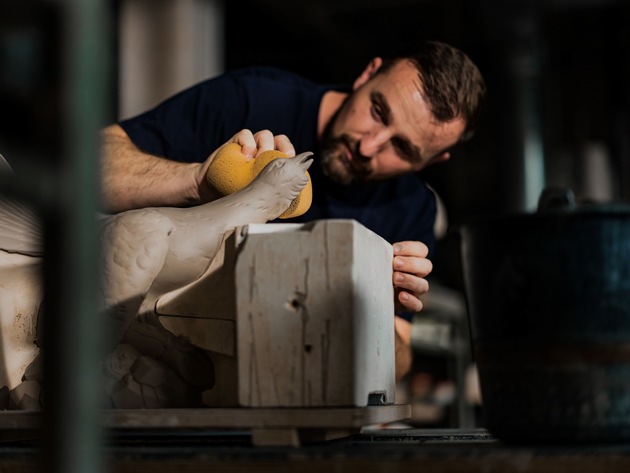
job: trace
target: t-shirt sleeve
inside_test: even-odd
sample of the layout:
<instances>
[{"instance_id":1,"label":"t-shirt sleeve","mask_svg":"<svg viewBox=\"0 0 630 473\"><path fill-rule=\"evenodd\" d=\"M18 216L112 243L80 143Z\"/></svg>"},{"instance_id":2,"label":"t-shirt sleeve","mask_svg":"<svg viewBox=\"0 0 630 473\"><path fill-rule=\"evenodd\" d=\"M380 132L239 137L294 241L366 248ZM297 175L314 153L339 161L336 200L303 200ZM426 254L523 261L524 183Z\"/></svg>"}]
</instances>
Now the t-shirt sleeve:
<instances>
[{"instance_id":1,"label":"t-shirt sleeve","mask_svg":"<svg viewBox=\"0 0 630 473\"><path fill-rule=\"evenodd\" d=\"M287 134L298 151L313 150L317 145L317 118L321 97L328 87L317 85L296 75L272 68L247 68L229 72L200 83L175 95L151 110L132 118L121 121L120 125L139 148L148 153L184 162L203 162L208 156L240 130L249 129L253 132L269 129L274 135Z\"/></svg>"},{"instance_id":2,"label":"t-shirt sleeve","mask_svg":"<svg viewBox=\"0 0 630 473\"><path fill-rule=\"evenodd\" d=\"M243 90L242 85L230 75L224 75L205 81L181 92L163 102L156 107L135 117L121 121L120 125L138 148L148 153L184 162L197 162L205 160L209 155L242 128L248 108L247 97Z\"/></svg>"}]
</instances>

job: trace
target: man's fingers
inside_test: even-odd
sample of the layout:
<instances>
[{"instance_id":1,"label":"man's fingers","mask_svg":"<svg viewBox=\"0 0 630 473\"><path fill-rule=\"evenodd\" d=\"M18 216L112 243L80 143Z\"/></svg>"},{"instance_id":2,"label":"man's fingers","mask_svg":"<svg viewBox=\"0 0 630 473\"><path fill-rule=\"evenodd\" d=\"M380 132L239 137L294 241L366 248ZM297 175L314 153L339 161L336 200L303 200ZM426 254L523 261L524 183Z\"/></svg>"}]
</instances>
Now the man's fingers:
<instances>
[{"instance_id":1,"label":"man's fingers","mask_svg":"<svg viewBox=\"0 0 630 473\"><path fill-rule=\"evenodd\" d=\"M427 245L419 241L404 241L398 242L393 244L394 255L411 256L415 256L425 258L428 256L428 249Z\"/></svg>"},{"instance_id":2,"label":"man's fingers","mask_svg":"<svg viewBox=\"0 0 630 473\"><path fill-rule=\"evenodd\" d=\"M433 265L431 261L425 258L400 256L395 256L393 260L393 266L395 271L398 271L412 274L421 277L425 277L430 274L433 268Z\"/></svg>"},{"instance_id":3,"label":"man's fingers","mask_svg":"<svg viewBox=\"0 0 630 473\"><path fill-rule=\"evenodd\" d=\"M405 290L417 296L419 296L429 291L429 284L427 280L407 273L398 272L394 272L393 277L393 283L396 288L400 288Z\"/></svg>"},{"instance_id":4,"label":"man's fingers","mask_svg":"<svg viewBox=\"0 0 630 473\"><path fill-rule=\"evenodd\" d=\"M393 281L395 292L395 307L398 312L404 311L419 312L423 306L420 296L426 293L429 289L429 284L425 277L430 274L433 268L432 262L427 259L428 253L428 248L424 243L417 241L404 241L393 244L394 255L393 262Z\"/></svg>"},{"instance_id":5,"label":"man's fingers","mask_svg":"<svg viewBox=\"0 0 630 473\"><path fill-rule=\"evenodd\" d=\"M248 129L244 129L235 134L228 142L238 143L241 147L241 152L250 159L257 157L263 152L271 150L277 150L291 157L295 156L295 149L289 138L285 135L275 135L269 130L261 130L254 133Z\"/></svg>"},{"instance_id":6,"label":"man's fingers","mask_svg":"<svg viewBox=\"0 0 630 473\"><path fill-rule=\"evenodd\" d=\"M255 156L259 156L263 152L275 149L275 140L274 136L271 131L267 130L262 130L255 133L254 136L257 146L257 150Z\"/></svg>"},{"instance_id":7,"label":"man's fingers","mask_svg":"<svg viewBox=\"0 0 630 473\"><path fill-rule=\"evenodd\" d=\"M250 130L244 129L235 134L230 140L229 142L238 143L241 147L241 152L250 159L255 156L257 149L257 144L254 135Z\"/></svg>"},{"instance_id":8,"label":"man's fingers","mask_svg":"<svg viewBox=\"0 0 630 473\"><path fill-rule=\"evenodd\" d=\"M396 313L405 312L411 312L413 313L422 311L423 306L422 301L417 297L410 293L395 287L395 309Z\"/></svg>"},{"instance_id":9,"label":"man's fingers","mask_svg":"<svg viewBox=\"0 0 630 473\"><path fill-rule=\"evenodd\" d=\"M294 147L289 138L285 135L275 135L275 148L288 156L291 157L295 156L296 152Z\"/></svg>"}]
</instances>

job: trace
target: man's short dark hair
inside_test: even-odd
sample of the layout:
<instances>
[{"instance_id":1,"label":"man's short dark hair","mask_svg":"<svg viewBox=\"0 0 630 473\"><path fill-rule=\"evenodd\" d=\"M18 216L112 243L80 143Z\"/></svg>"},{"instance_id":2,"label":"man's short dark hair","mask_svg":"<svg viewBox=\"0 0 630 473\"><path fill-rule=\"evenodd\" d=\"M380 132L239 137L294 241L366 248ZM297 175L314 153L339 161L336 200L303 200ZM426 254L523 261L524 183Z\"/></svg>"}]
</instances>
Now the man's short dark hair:
<instances>
[{"instance_id":1,"label":"man's short dark hair","mask_svg":"<svg viewBox=\"0 0 630 473\"><path fill-rule=\"evenodd\" d=\"M438 41L425 41L405 46L393 55L386 58L378 72L384 72L400 61L406 59L412 62L418 71L424 94L424 99L428 102L435 117L442 122L447 122L461 116L467 123L461 141L471 138L478 123L486 93L486 88L484 80L478 68L466 54L454 47Z\"/></svg>"}]
</instances>

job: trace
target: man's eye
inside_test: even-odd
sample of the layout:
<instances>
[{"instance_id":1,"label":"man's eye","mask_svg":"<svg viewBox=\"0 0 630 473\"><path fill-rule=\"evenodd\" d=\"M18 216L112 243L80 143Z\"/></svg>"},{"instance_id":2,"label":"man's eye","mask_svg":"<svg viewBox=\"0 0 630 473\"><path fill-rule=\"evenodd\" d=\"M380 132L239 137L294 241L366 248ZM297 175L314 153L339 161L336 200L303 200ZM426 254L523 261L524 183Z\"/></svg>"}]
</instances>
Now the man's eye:
<instances>
[{"instance_id":1,"label":"man's eye","mask_svg":"<svg viewBox=\"0 0 630 473\"><path fill-rule=\"evenodd\" d=\"M383 114L381 107L376 104L372 104L371 111L374 118L380 122L383 122L384 119Z\"/></svg>"},{"instance_id":2,"label":"man's eye","mask_svg":"<svg viewBox=\"0 0 630 473\"><path fill-rule=\"evenodd\" d=\"M392 143L397 152L402 159L410 162L414 162L415 160L414 154L409 143L396 137L392 138Z\"/></svg>"}]
</instances>

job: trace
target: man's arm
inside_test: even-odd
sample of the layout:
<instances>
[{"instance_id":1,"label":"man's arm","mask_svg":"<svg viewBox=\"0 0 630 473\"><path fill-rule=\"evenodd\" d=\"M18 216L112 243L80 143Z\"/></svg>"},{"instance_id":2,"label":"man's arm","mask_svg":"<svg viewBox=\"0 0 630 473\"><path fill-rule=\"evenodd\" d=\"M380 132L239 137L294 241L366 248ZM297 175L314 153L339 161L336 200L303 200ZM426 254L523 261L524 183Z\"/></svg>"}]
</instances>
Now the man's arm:
<instances>
[{"instance_id":1,"label":"man's arm","mask_svg":"<svg viewBox=\"0 0 630 473\"><path fill-rule=\"evenodd\" d=\"M220 146L203 163L185 163L173 161L146 153L137 148L123 129L118 125L112 125L101 131L101 163L102 189L105 211L114 213L132 209L153 206L186 206L195 205L217 199L219 195L207 184L205 177L208 166L216 154ZM264 130L254 133L248 130L240 130L227 143L239 143L245 156L254 157L267 150L277 149L291 156L295 155L294 147L285 135L273 135L270 131Z\"/></svg>"},{"instance_id":2,"label":"man's arm","mask_svg":"<svg viewBox=\"0 0 630 473\"><path fill-rule=\"evenodd\" d=\"M412 359L412 354L410 342L411 328L411 323L400 317L394 317L395 327L395 373L396 381L400 381L409 371L411 369Z\"/></svg>"},{"instance_id":3,"label":"man's arm","mask_svg":"<svg viewBox=\"0 0 630 473\"><path fill-rule=\"evenodd\" d=\"M112 125L101 131L101 166L102 188L105 210L112 212L118 212L136 208L152 206L181 206L201 203L197 175L200 171L201 163L184 163L172 161L145 153L136 147L122 128L118 125Z\"/></svg>"}]
</instances>

